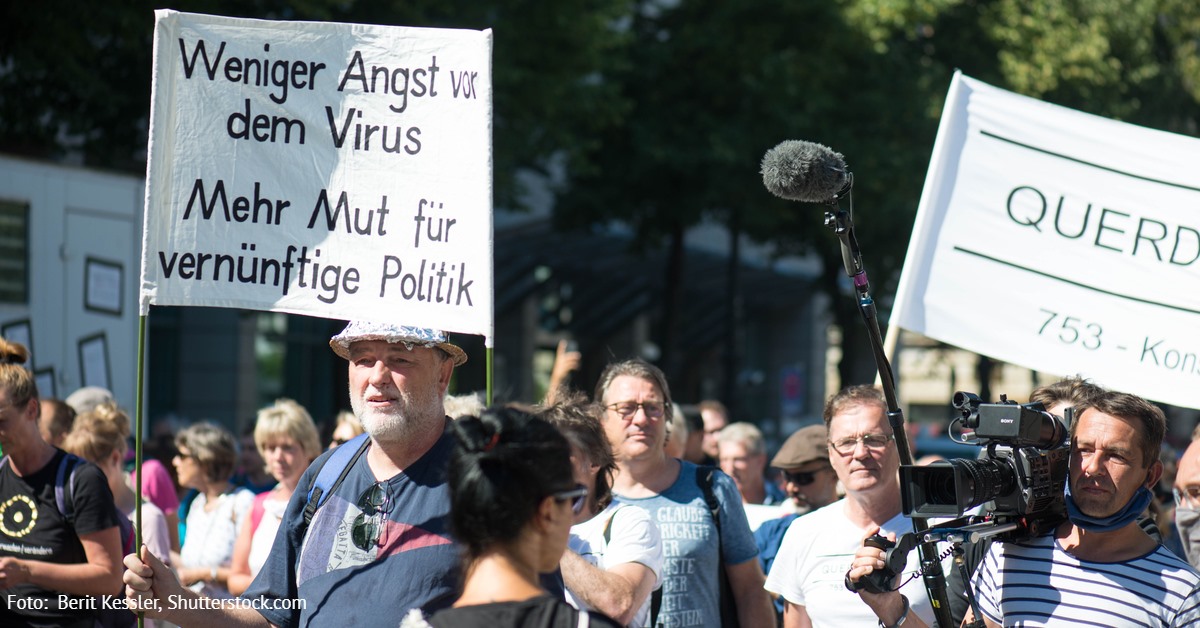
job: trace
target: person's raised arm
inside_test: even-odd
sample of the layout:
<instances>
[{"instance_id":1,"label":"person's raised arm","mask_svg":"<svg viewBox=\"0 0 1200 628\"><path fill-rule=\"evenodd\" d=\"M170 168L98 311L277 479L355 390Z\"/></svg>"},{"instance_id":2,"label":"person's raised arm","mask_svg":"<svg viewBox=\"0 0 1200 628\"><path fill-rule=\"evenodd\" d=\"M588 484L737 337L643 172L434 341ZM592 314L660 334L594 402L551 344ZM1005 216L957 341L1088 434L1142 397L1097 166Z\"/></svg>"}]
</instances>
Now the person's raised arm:
<instances>
[{"instance_id":1,"label":"person's raised arm","mask_svg":"<svg viewBox=\"0 0 1200 628\"><path fill-rule=\"evenodd\" d=\"M0 590L23 584L31 584L41 588L75 595L93 596L114 595L119 594L121 582L121 568L120 557L121 545L119 527L113 527L78 535L87 559L86 563L64 564L8 557L0 558Z\"/></svg>"},{"instance_id":2,"label":"person's raised arm","mask_svg":"<svg viewBox=\"0 0 1200 628\"><path fill-rule=\"evenodd\" d=\"M549 405L554 403L564 390L569 374L578 369L581 362L581 353L577 351L568 351L568 340L560 340L556 348L556 355L553 363L544 404Z\"/></svg>"}]
</instances>

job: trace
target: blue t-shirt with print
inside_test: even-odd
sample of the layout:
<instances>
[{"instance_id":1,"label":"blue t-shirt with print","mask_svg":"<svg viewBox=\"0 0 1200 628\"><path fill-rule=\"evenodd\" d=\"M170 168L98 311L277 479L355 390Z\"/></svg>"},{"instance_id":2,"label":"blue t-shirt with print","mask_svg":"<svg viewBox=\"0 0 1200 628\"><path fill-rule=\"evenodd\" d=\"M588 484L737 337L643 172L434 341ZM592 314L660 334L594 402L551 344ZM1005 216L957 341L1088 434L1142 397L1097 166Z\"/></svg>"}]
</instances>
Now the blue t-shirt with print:
<instances>
[{"instance_id":1,"label":"blue t-shirt with print","mask_svg":"<svg viewBox=\"0 0 1200 628\"><path fill-rule=\"evenodd\" d=\"M456 596L459 582L459 546L451 539L449 529L449 490L446 479L453 439L447 431L423 457L386 482L391 508L377 544L364 552L351 541L355 519L363 512L357 504L375 482L364 454L358 458L342 483L316 512L305 536L300 535L308 489L328 453L322 455L302 476L288 505L270 555L243 598L259 598L260 613L273 624L286 628L301 626L396 626L409 609L422 608L427 614L450 605Z\"/></svg>"},{"instance_id":2,"label":"blue t-shirt with print","mask_svg":"<svg viewBox=\"0 0 1200 628\"><path fill-rule=\"evenodd\" d=\"M731 478L718 470L713 473L713 492L718 501L722 536L718 545L717 531L702 490L697 482L697 465L680 460L681 468L678 478L668 489L655 496L643 498L631 498L615 494L617 501L641 507L648 511L660 530L664 556L662 592L663 596L659 620L663 626L720 628L720 607L717 550L721 548L725 563L736 565L757 558L757 548L742 506L741 496Z\"/></svg>"}]
</instances>

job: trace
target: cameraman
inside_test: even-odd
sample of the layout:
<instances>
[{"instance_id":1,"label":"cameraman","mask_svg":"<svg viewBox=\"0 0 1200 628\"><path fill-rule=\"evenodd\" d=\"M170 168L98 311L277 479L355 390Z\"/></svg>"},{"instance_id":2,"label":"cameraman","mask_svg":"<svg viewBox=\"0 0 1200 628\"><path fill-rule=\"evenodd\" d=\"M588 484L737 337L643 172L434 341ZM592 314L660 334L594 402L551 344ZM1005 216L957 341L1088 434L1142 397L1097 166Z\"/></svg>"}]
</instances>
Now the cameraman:
<instances>
[{"instance_id":1,"label":"cameraman","mask_svg":"<svg viewBox=\"0 0 1200 628\"><path fill-rule=\"evenodd\" d=\"M1066 493L1069 520L1060 525L1053 534L1012 543L993 544L972 581L986 626L1037 624L1058 624L1190 626L1200 623L1200 574L1149 536L1135 521L1153 497L1151 490L1163 473L1157 454L1167 426L1162 410L1135 395L1106 391L1076 407L1076 419L1071 428L1071 461ZM909 612L909 601L895 591L876 595L864 591L860 597L874 610L882 625L916 628L927 625ZM859 549L847 578L856 582L882 565L880 550L865 546Z\"/></svg>"},{"instance_id":2,"label":"cameraman","mask_svg":"<svg viewBox=\"0 0 1200 628\"><path fill-rule=\"evenodd\" d=\"M1029 401L1042 404L1050 414L1063 418L1069 408L1081 408L1088 399L1105 392L1104 388L1075 375L1037 388L1032 391ZM950 611L955 626L960 625L967 612L969 605L966 595L966 584L959 569L950 569L946 576ZM963 544L964 558L968 579L973 575L994 541L989 537L975 542L967 542Z\"/></svg>"}]
</instances>

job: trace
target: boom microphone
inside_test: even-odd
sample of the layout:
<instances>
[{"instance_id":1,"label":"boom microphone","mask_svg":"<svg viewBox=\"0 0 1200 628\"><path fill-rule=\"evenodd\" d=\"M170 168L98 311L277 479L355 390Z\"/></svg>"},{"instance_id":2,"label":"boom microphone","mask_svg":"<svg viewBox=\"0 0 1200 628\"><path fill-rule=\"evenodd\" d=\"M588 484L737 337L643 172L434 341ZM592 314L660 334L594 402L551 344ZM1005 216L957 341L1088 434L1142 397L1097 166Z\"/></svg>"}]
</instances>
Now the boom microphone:
<instances>
[{"instance_id":1,"label":"boom microphone","mask_svg":"<svg viewBox=\"0 0 1200 628\"><path fill-rule=\"evenodd\" d=\"M832 201L846 184L849 175L842 155L823 145L811 142L795 140L786 140L768 151L762 160L761 169L764 184L771 193L784 199L815 203L826 203Z\"/></svg>"}]
</instances>

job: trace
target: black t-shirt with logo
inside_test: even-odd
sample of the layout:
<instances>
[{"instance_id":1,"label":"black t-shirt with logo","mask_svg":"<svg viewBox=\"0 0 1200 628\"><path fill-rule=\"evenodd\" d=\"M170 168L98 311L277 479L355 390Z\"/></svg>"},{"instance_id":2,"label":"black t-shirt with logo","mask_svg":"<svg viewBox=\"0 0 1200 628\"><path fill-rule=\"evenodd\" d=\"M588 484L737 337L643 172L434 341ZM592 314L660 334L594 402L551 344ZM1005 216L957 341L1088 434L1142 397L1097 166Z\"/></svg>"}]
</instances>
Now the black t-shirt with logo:
<instances>
[{"instance_id":1,"label":"black t-shirt with logo","mask_svg":"<svg viewBox=\"0 0 1200 628\"><path fill-rule=\"evenodd\" d=\"M504 602L449 608L436 613L427 621L435 628L577 628L581 625L578 611L561 599L547 594L518 602ZM590 611L587 625L596 628L620 628L619 624L598 612Z\"/></svg>"},{"instance_id":2,"label":"black t-shirt with logo","mask_svg":"<svg viewBox=\"0 0 1200 628\"><path fill-rule=\"evenodd\" d=\"M71 489L63 488L73 505L74 527L68 523L58 509L55 496L56 474L65 452L59 450L41 470L19 478L6 460L0 468L0 556L62 564L86 563L87 558L78 536L118 526L118 520L113 498L105 476L99 468L85 461L79 461ZM29 625L92 626L101 602L93 598L66 596L75 609L60 607L61 593L25 584L0 591L0 626ZM72 480L68 469L64 484Z\"/></svg>"}]
</instances>

